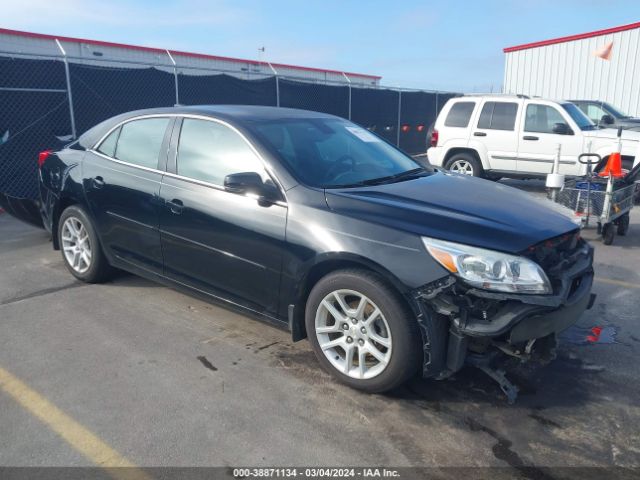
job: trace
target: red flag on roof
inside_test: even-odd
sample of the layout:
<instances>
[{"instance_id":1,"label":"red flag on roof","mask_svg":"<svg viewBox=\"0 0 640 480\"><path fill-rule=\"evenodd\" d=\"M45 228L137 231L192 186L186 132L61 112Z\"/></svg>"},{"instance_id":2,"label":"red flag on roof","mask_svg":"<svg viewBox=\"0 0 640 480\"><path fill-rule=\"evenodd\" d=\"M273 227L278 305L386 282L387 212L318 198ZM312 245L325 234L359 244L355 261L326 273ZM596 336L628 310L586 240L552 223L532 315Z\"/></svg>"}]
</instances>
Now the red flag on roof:
<instances>
[{"instance_id":1,"label":"red flag on roof","mask_svg":"<svg viewBox=\"0 0 640 480\"><path fill-rule=\"evenodd\" d=\"M596 49L593 53L593 55L600 58L604 60L610 60L612 52L613 42L609 42L603 46Z\"/></svg>"}]
</instances>

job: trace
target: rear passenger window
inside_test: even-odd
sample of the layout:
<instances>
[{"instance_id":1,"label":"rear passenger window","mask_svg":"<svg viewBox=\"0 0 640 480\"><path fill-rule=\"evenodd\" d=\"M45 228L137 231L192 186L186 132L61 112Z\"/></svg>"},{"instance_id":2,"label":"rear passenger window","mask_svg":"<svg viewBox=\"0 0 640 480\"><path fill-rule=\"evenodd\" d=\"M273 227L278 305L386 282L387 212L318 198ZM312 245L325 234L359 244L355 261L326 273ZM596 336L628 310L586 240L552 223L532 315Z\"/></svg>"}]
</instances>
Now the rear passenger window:
<instances>
[{"instance_id":1,"label":"rear passenger window","mask_svg":"<svg viewBox=\"0 0 640 480\"><path fill-rule=\"evenodd\" d=\"M475 102L456 102L451 108L446 118L445 122L445 126L452 127L460 127L464 128L468 126L471 116L475 106Z\"/></svg>"},{"instance_id":2,"label":"rear passenger window","mask_svg":"<svg viewBox=\"0 0 640 480\"><path fill-rule=\"evenodd\" d=\"M120 130L120 128L117 128L107 136L100 145L97 150L101 153L110 157L114 157L115 153L116 144Z\"/></svg>"},{"instance_id":3,"label":"rear passenger window","mask_svg":"<svg viewBox=\"0 0 640 480\"><path fill-rule=\"evenodd\" d=\"M122 126L114 157L125 162L144 167L158 169L158 160L165 133L169 122L169 118L147 118L126 123Z\"/></svg>"},{"instance_id":4,"label":"rear passenger window","mask_svg":"<svg viewBox=\"0 0 640 480\"><path fill-rule=\"evenodd\" d=\"M225 176L235 173L254 172L260 174L264 181L269 178L257 156L243 138L237 133L228 127L217 122L185 118L183 121L178 149L177 166L177 174L190 178L221 186L223 185Z\"/></svg>"},{"instance_id":5,"label":"rear passenger window","mask_svg":"<svg viewBox=\"0 0 640 480\"><path fill-rule=\"evenodd\" d=\"M478 123L478 128L500 130L506 130L513 131L514 129L518 106L518 103L506 102L486 102L482 109Z\"/></svg>"}]
</instances>

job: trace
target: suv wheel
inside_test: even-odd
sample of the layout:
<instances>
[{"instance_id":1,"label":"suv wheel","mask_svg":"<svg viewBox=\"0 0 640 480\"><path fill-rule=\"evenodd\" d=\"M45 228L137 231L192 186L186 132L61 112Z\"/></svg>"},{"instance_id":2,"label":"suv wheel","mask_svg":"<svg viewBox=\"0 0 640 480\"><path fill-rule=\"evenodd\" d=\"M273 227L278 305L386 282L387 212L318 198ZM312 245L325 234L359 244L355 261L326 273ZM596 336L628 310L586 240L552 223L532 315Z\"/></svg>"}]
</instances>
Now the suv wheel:
<instances>
[{"instance_id":1,"label":"suv wheel","mask_svg":"<svg viewBox=\"0 0 640 480\"><path fill-rule=\"evenodd\" d=\"M323 368L339 380L352 387L370 392L383 392L398 386L414 374L421 365L420 346L420 334L417 328L417 323L409 309L393 290L376 274L362 270L344 270L332 273L321 279L313 288L308 298L305 318L308 335L316 356Z\"/></svg>"},{"instance_id":2,"label":"suv wheel","mask_svg":"<svg viewBox=\"0 0 640 480\"><path fill-rule=\"evenodd\" d=\"M88 283L98 283L107 279L112 270L106 258L103 253L94 228L84 209L74 204L64 210L58 222L58 239L63 259L68 270L77 278Z\"/></svg>"},{"instance_id":3,"label":"suv wheel","mask_svg":"<svg viewBox=\"0 0 640 480\"><path fill-rule=\"evenodd\" d=\"M451 171L457 173L478 177L482 177L482 166L476 157L468 153L458 153L460 154L455 154L446 162L446 168Z\"/></svg>"}]
</instances>

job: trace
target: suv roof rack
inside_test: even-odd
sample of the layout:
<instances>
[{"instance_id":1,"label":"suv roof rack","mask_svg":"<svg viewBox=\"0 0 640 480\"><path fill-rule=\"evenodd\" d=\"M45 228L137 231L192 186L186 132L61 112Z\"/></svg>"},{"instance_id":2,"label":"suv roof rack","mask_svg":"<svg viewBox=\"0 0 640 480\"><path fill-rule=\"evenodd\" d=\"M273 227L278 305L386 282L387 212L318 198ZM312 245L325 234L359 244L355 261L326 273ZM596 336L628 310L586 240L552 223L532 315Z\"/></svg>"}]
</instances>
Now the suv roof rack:
<instances>
[{"instance_id":1,"label":"suv roof rack","mask_svg":"<svg viewBox=\"0 0 640 480\"><path fill-rule=\"evenodd\" d=\"M470 93L468 94L464 94L464 96L480 96L478 97L494 96L513 97L525 99L531 98L527 95L521 94L499 93Z\"/></svg>"}]
</instances>

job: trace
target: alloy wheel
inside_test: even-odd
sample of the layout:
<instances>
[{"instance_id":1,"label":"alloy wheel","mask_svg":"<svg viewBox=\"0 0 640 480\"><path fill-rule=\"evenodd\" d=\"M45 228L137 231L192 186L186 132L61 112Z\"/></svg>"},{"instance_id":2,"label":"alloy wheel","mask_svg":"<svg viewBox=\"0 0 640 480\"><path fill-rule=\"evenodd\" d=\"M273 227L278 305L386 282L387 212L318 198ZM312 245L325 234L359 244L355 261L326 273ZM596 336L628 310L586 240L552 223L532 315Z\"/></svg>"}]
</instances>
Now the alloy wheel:
<instances>
[{"instance_id":1,"label":"alloy wheel","mask_svg":"<svg viewBox=\"0 0 640 480\"><path fill-rule=\"evenodd\" d=\"M449 169L449 170L456 173L467 175L473 175L474 173L473 165L469 161L462 159L454 161Z\"/></svg>"},{"instance_id":2,"label":"alloy wheel","mask_svg":"<svg viewBox=\"0 0 640 480\"><path fill-rule=\"evenodd\" d=\"M71 216L64 221L61 231L62 248L64 253L65 258L74 271L80 274L84 273L90 268L92 255L91 244L87 230L81 221L76 217Z\"/></svg>"},{"instance_id":3,"label":"alloy wheel","mask_svg":"<svg viewBox=\"0 0 640 480\"><path fill-rule=\"evenodd\" d=\"M315 332L320 348L333 367L349 377L357 379L369 379L375 377L383 372L391 359L392 347L392 340L390 328L383 314L373 301L363 294L352 290L341 289L329 293L320 303L317 309L315 319Z\"/></svg>"}]
</instances>

